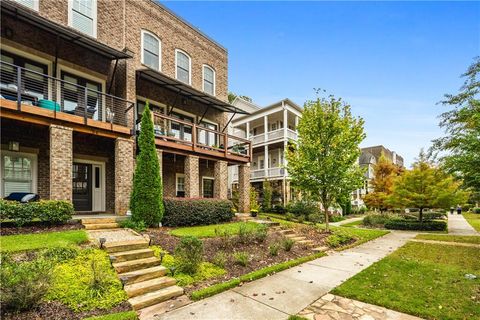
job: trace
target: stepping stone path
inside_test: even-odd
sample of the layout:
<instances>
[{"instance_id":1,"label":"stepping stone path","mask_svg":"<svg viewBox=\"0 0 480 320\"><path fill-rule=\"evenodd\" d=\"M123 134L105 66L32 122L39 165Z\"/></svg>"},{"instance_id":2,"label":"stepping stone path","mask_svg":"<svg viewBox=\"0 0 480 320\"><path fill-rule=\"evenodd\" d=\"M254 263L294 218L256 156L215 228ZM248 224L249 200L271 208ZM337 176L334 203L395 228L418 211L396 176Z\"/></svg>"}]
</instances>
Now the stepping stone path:
<instances>
[{"instance_id":1,"label":"stepping stone path","mask_svg":"<svg viewBox=\"0 0 480 320\"><path fill-rule=\"evenodd\" d=\"M340 319L351 320L387 320L391 319L404 320L422 320L420 318L395 311L378 306L361 302L356 300L345 298L331 294L327 294L322 297L297 314L309 320L336 320Z\"/></svg>"},{"instance_id":2,"label":"stepping stone path","mask_svg":"<svg viewBox=\"0 0 480 320\"><path fill-rule=\"evenodd\" d=\"M166 276L168 269L161 265L161 260L154 255L154 251L149 248L149 241L142 236L128 229L120 229L115 218L106 218L92 219L82 219L91 239L98 242L101 237L106 240L102 247L109 255L111 263L123 285L129 299L128 300L132 307L141 314L148 314L152 315L165 312L173 308L170 306L180 306L182 302L190 302L187 297L179 298L177 302L168 301L171 299L182 296L184 292L183 288L177 286L174 278Z\"/></svg>"},{"instance_id":3,"label":"stepping stone path","mask_svg":"<svg viewBox=\"0 0 480 320\"><path fill-rule=\"evenodd\" d=\"M287 238L291 239L297 243L304 246L309 247L315 252L323 252L328 250L329 249L327 246L315 247L315 244L313 240L308 240L306 237L296 234L294 230L292 229L284 229L280 226L276 226L272 228L278 233L279 233L283 235Z\"/></svg>"}]
</instances>

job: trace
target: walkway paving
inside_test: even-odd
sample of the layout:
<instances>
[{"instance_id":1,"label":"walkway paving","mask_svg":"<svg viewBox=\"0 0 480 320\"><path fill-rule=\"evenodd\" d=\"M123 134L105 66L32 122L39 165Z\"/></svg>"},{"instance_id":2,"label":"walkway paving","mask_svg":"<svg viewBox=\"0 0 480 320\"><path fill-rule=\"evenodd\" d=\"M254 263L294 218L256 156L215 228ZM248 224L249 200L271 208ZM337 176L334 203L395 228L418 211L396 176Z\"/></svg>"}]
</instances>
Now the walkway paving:
<instances>
[{"instance_id":1,"label":"walkway paving","mask_svg":"<svg viewBox=\"0 0 480 320\"><path fill-rule=\"evenodd\" d=\"M448 232L449 234L458 235L478 235L478 233L466 220L463 216L464 215L454 214L449 214L448 217Z\"/></svg>"},{"instance_id":2,"label":"walkway paving","mask_svg":"<svg viewBox=\"0 0 480 320\"><path fill-rule=\"evenodd\" d=\"M332 222L331 225L338 226L358 221L363 220L364 217L353 217L355 218L350 218L337 222Z\"/></svg>"},{"instance_id":3,"label":"walkway paving","mask_svg":"<svg viewBox=\"0 0 480 320\"><path fill-rule=\"evenodd\" d=\"M335 252L328 256L320 258L265 278L254 281L209 298L194 303L156 317L155 319L166 319L170 320L187 319L287 319L289 315L296 314L349 278L394 251L416 235L416 233L408 232L392 232L385 236L350 249L340 252Z\"/></svg>"},{"instance_id":4,"label":"walkway paving","mask_svg":"<svg viewBox=\"0 0 480 320\"><path fill-rule=\"evenodd\" d=\"M422 320L420 318L388 309L378 306L330 294L326 294L308 307L299 313L299 315L309 320L392 320Z\"/></svg>"}]
</instances>

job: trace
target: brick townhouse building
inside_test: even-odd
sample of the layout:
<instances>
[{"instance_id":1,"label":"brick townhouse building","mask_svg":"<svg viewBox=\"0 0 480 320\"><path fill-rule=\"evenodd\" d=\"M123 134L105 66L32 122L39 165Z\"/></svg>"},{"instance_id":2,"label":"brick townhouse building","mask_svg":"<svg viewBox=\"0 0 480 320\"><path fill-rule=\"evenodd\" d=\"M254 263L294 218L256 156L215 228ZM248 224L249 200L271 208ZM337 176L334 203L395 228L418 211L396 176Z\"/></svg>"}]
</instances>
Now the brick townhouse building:
<instances>
[{"instance_id":1,"label":"brick townhouse building","mask_svg":"<svg viewBox=\"0 0 480 320\"><path fill-rule=\"evenodd\" d=\"M227 166L239 165L239 210L249 211L249 187L251 146L248 140L228 134L226 128L233 115L245 112L227 103L228 70L226 49L155 1L149 0L67 0L1 0L1 71L0 78L1 134L1 197L13 192L34 192L44 199L64 199L72 201L77 212L103 212L124 215L128 209L137 149L135 141L140 129L140 120L147 100L153 112L156 143L164 185L164 195L168 197L208 197L227 198Z\"/></svg>"}]
</instances>

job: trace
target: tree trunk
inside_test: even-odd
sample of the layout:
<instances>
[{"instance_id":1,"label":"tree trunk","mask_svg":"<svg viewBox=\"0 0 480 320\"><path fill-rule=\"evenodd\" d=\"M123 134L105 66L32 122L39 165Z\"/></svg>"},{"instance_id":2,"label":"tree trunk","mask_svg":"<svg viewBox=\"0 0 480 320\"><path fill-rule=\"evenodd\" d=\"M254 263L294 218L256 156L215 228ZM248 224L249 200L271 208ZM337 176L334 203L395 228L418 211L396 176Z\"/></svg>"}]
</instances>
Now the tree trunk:
<instances>
[{"instance_id":1,"label":"tree trunk","mask_svg":"<svg viewBox=\"0 0 480 320\"><path fill-rule=\"evenodd\" d=\"M423 208L420 208L419 215L419 221L422 222L423 222Z\"/></svg>"}]
</instances>

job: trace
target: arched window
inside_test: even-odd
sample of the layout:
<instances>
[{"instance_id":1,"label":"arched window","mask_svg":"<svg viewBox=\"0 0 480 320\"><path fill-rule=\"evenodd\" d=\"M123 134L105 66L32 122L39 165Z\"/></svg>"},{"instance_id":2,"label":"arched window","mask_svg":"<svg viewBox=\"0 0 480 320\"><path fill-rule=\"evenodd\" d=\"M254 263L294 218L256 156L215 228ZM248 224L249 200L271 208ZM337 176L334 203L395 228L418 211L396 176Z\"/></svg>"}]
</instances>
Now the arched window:
<instances>
[{"instance_id":1,"label":"arched window","mask_svg":"<svg viewBox=\"0 0 480 320\"><path fill-rule=\"evenodd\" d=\"M214 69L207 65L203 65L203 90L204 92L214 96L215 94L215 73Z\"/></svg>"},{"instance_id":2,"label":"arched window","mask_svg":"<svg viewBox=\"0 0 480 320\"><path fill-rule=\"evenodd\" d=\"M161 69L161 43L158 37L148 31L142 30L141 36L142 46L141 51L141 63L155 70L160 71Z\"/></svg>"},{"instance_id":3,"label":"arched window","mask_svg":"<svg viewBox=\"0 0 480 320\"><path fill-rule=\"evenodd\" d=\"M191 84L191 60L189 56L184 52L180 50L176 49L176 79L185 83L190 84Z\"/></svg>"}]
</instances>

